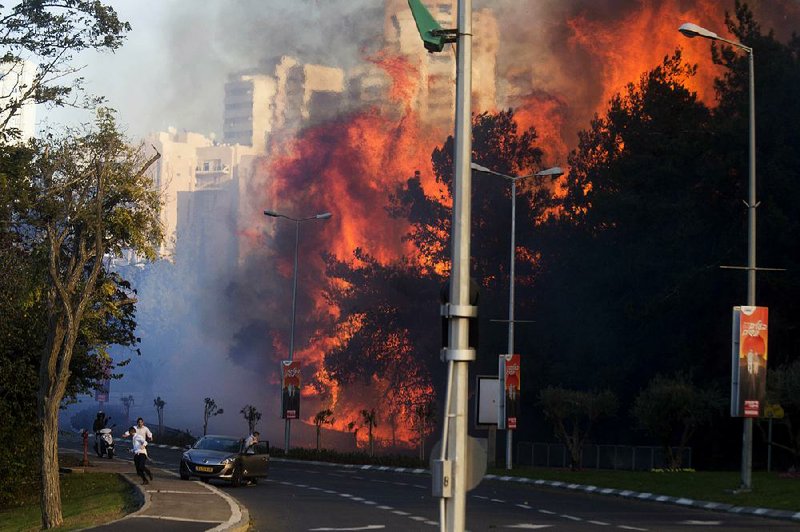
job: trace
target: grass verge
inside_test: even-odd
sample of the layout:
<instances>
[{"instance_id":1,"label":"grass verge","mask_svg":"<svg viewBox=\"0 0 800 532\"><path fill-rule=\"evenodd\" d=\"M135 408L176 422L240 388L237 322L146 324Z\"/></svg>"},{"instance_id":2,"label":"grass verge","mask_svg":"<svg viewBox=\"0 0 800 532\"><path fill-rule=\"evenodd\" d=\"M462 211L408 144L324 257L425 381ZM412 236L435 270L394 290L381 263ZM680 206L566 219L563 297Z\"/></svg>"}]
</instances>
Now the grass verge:
<instances>
[{"instance_id":1,"label":"grass verge","mask_svg":"<svg viewBox=\"0 0 800 532\"><path fill-rule=\"evenodd\" d=\"M647 472L590 470L572 471L563 469L541 468L518 468L511 471L503 469L494 469L487 472L500 476L521 476L530 478L589 485L605 488L611 488L730 504L738 506L758 507L794 511L800 511L800 478L784 477L777 473L752 472L752 492L733 493L740 483L740 472L689 471L679 472Z\"/></svg>"},{"instance_id":2,"label":"grass verge","mask_svg":"<svg viewBox=\"0 0 800 532\"><path fill-rule=\"evenodd\" d=\"M109 522L135 511L138 506L135 489L118 475L113 473L73 473L61 475L61 491L64 525L57 530L76 530ZM0 511L0 532L41 530L41 513L38 500L34 499L25 502L17 507Z\"/></svg>"}]
</instances>

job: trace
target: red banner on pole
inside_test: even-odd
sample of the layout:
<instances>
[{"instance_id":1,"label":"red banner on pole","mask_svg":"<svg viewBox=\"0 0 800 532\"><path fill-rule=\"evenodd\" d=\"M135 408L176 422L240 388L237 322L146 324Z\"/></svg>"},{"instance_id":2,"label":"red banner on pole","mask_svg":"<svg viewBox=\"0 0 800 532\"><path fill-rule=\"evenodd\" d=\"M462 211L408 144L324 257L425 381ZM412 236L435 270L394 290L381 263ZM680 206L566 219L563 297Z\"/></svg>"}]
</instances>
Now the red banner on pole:
<instances>
[{"instance_id":1,"label":"red banner on pole","mask_svg":"<svg viewBox=\"0 0 800 532\"><path fill-rule=\"evenodd\" d=\"M766 402L766 379L768 351L768 307L743 306L734 308L734 339L732 393L731 415L737 417L760 417Z\"/></svg>"},{"instance_id":2,"label":"red banner on pole","mask_svg":"<svg viewBox=\"0 0 800 532\"><path fill-rule=\"evenodd\" d=\"M296 361L285 360L281 362L282 382L282 403L281 411L283 419L298 419L300 415L300 398L301 374L300 363Z\"/></svg>"},{"instance_id":3,"label":"red banner on pole","mask_svg":"<svg viewBox=\"0 0 800 532\"><path fill-rule=\"evenodd\" d=\"M501 357L503 360L503 384L505 400L505 412L506 428L512 430L517 428L518 407L520 395L521 378L520 377L520 354L508 354Z\"/></svg>"}]
</instances>

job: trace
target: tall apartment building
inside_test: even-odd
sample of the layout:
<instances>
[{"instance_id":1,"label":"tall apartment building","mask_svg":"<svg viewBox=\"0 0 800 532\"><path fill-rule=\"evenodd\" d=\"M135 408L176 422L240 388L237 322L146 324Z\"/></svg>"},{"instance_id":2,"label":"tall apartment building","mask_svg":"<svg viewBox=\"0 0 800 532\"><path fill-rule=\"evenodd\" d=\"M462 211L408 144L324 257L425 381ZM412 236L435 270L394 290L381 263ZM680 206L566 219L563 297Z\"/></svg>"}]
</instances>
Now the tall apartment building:
<instances>
[{"instance_id":1,"label":"tall apartment building","mask_svg":"<svg viewBox=\"0 0 800 532\"><path fill-rule=\"evenodd\" d=\"M385 4L384 37L388 49L405 57L419 72L418 88L411 105L421 111L421 117L431 123L446 124L453 121L455 105L455 55L447 52L429 53L424 49L414 20L406 0L387 0ZM472 104L475 113L497 109L496 67L499 43L497 21L490 9L483 9L473 13L472 88ZM433 16L443 28L457 28L457 0L424 1Z\"/></svg>"},{"instance_id":2,"label":"tall apartment building","mask_svg":"<svg viewBox=\"0 0 800 532\"><path fill-rule=\"evenodd\" d=\"M262 73L252 72L231 74L225 86L223 122L223 144L239 144L252 147L258 152L264 152L268 136L272 128L272 109L269 104L275 98L276 84L274 77Z\"/></svg>"},{"instance_id":3,"label":"tall apartment building","mask_svg":"<svg viewBox=\"0 0 800 532\"><path fill-rule=\"evenodd\" d=\"M11 112L13 115L6 126L5 130L14 129L19 133L18 141L25 142L35 135L36 108L32 98L20 104L20 99L33 83L36 72L36 65L30 61L20 60L13 62L6 62L0 63L0 123L4 122Z\"/></svg>"},{"instance_id":4,"label":"tall apartment building","mask_svg":"<svg viewBox=\"0 0 800 532\"><path fill-rule=\"evenodd\" d=\"M277 132L282 138L295 133L302 127L335 117L342 109L345 81L342 69L320 65L302 63L296 58L284 56L274 65L272 72L249 72L230 75L225 87L223 142L227 144L240 144L253 147L256 153L264 153L273 142L272 135Z\"/></svg>"},{"instance_id":5,"label":"tall apartment building","mask_svg":"<svg viewBox=\"0 0 800 532\"><path fill-rule=\"evenodd\" d=\"M165 241L160 251L161 256L174 258L179 235L179 218L188 214L182 212L178 201L181 194L199 191L219 190L226 189L229 183L237 178L241 163L250 164L255 148L236 144L232 145L219 145L203 135L191 132L179 132L173 127L167 131L152 133L145 141L145 145L152 146L162 155L151 169L154 185L162 192L163 204L161 212L161 220L165 233Z\"/></svg>"}]
</instances>

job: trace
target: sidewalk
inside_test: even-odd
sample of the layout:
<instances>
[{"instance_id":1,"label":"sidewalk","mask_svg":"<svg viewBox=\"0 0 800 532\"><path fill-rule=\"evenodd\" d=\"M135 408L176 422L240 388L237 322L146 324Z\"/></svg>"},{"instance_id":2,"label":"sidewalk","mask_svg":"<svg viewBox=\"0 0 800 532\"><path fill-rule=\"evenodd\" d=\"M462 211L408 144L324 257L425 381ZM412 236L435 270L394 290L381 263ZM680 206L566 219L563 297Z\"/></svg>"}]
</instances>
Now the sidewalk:
<instances>
[{"instance_id":1,"label":"sidewalk","mask_svg":"<svg viewBox=\"0 0 800 532\"><path fill-rule=\"evenodd\" d=\"M128 531L164 530L177 531L226 531L243 532L248 529L249 515L246 508L240 505L236 500L212 485L197 481L183 481L174 473L148 465L154 476L153 480L147 485L142 485L141 479L136 475L133 461L114 458L113 460L101 459L92 459L89 468L73 467L73 471L111 472L119 474L138 489L142 505L138 510L118 520L89 530Z\"/></svg>"}]
</instances>

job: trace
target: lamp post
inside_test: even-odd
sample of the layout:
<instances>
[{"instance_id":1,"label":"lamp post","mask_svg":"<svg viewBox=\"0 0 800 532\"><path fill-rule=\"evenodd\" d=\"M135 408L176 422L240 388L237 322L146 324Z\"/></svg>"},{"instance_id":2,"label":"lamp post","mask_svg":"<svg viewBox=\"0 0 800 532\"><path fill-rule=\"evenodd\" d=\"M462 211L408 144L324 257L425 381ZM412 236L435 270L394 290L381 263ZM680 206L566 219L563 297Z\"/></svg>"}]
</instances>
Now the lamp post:
<instances>
[{"instance_id":1,"label":"lamp post","mask_svg":"<svg viewBox=\"0 0 800 532\"><path fill-rule=\"evenodd\" d=\"M545 177L550 176L554 177L563 175L563 170L559 167L554 167L531 174L520 176L511 176L494 171L473 162L470 169L477 171L498 176L511 182L511 233L509 281L508 331L508 355L514 354L514 334L515 270L515 226L516 194L516 184L519 180L531 177ZM506 470L512 470L513 445L513 429L506 428Z\"/></svg>"},{"instance_id":2,"label":"lamp post","mask_svg":"<svg viewBox=\"0 0 800 532\"><path fill-rule=\"evenodd\" d=\"M748 55L749 72L749 191L747 204L748 210L748 246L747 275L747 306L756 306L755 290L756 286L756 209L758 205L756 198L756 164L755 141L755 109L754 86L754 62L753 49L740 43L726 39L709 30L692 23L683 23L678 30L688 38L700 37L723 42L745 51ZM749 417L744 419L741 472L741 488L747 490L751 489L752 481L752 442L753 420Z\"/></svg>"},{"instance_id":3,"label":"lamp post","mask_svg":"<svg viewBox=\"0 0 800 532\"><path fill-rule=\"evenodd\" d=\"M264 215L277 218L284 218L295 222L296 227L295 238L293 277L291 326L290 338L289 361L293 360L296 313L297 280L298 264L299 230L301 222L312 220L325 220L330 218L332 214L328 212L302 218L295 218L278 213L274 211L265 210ZM290 442L291 420L288 418L285 419L285 432L284 451L288 456Z\"/></svg>"}]
</instances>

